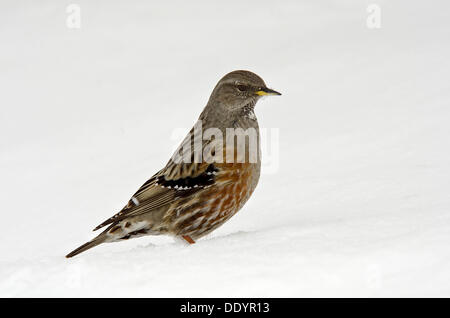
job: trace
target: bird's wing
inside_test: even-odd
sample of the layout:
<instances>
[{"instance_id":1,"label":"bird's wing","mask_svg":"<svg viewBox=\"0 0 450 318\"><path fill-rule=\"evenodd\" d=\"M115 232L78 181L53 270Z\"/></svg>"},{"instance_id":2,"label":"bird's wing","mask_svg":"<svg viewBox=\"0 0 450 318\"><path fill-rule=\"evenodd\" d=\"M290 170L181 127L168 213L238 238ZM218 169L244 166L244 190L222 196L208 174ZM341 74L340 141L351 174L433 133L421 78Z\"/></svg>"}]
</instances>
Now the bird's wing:
<instances>
[{"instance_id":1,"label":"bird's wing","mask_svg":"<svg viewBox=\"0 0 450 318\"><path fill-rule=\"evenodd\" d=\"M218 170L213 164L202 163L198 164L194 163L190 164L174 164L167 167L156 174L141 186L128 202L126 206L119 212L96 227L95 231L109 224L118 222L126 218L139 215L153 211L161 207L169 204L181 198L187 197L208 186L214 184L215 175ZM193 176L185 173L190 170L194 170L198 173ZM178 178L173 178L172 174L179 176Z\"/></svg>"},{"instance_id":2,"label":"bird's wing","mask_svg":"<svg viewBox=\"0 0 450 318\"><path fill-rule=\"evenodd\" d=\"M109 224L118 222L126 218L139 215L153 211L163 206L170 204L179 199L192 195L198 191L213 184L217 173L218 169L211 161L209 157L199 163L194 160L189 160L193 162L186 162L177 163L173 156L166 166L141 186L128 202L126 206L119 212L96 227L94 231L99 229ZM176 154L186 145L191 143L192 130L179 147ZM211 145L215 140L203 142L201 146L202 151L208 144ZM191 158L194 159L194 151Z\"/></svg>"}]
</instances>

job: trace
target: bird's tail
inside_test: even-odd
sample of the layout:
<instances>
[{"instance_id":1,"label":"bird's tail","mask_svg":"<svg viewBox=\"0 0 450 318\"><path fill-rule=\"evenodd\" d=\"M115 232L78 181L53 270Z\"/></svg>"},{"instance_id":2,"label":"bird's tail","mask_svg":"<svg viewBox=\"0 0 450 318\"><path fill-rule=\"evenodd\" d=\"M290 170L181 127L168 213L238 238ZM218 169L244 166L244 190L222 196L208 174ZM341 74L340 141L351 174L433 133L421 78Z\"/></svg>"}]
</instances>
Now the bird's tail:
<instances>
[{"instance_id":1,"label":"bird's tail","mask_svg":"<svg viewBox=\"0 0 450 318\"><path fill-rule=\"evenodd\" d=\"M93 240L86 243L77 248L68 254L67 253L66 258L70 258L79 254L100 244L102 243L101 241L97 241Z\"/></svg>"},{"instance_id":2,"label":"bird's tail","mask_svg":"<svg viewBox=\"0 0 450 318\"><path fill-rule=\"evenodd\" d=\"M66 258L70 258L79 254L98 245L107 241L107 237L106 233L109 228L90 241L80 246L68 254L67 253Z\"/></svg>"}]
</instances>

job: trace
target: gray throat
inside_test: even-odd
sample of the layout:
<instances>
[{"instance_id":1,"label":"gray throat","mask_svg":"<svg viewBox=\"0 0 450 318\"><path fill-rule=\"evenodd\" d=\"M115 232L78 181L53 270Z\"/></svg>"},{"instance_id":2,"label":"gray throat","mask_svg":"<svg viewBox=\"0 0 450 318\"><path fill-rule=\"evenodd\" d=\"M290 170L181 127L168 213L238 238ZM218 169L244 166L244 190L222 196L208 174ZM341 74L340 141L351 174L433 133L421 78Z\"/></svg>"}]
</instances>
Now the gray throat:
<instances>
[{"instance_id":1,"label":"gray throat","mask_svg":"<svg viewBox=\"0 0 450 318\"><path fill-rule=\"evenodd\" d=\"M251 120L255 121L257 120L256 116L254 112L254 108L256 103L252 103L245 106L244 107L242 111L242 116Z\"/></svg>"}]
</instances>

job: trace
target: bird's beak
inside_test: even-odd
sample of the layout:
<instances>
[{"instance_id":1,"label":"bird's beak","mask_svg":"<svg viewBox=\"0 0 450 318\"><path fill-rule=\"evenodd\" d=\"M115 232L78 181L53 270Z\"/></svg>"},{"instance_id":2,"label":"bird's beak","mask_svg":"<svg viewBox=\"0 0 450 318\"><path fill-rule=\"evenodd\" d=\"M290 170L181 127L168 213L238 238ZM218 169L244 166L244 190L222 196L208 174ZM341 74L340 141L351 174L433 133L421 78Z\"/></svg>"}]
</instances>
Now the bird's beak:
<instances>
[{"instance_id":1,"label":"bird's beak","mask_svg":"<svg viewBox=\"0 0 450 318\"><path fill-rule=\"evenodd\" d=\"M257 91L255 93L260 96L275 95L282 95L282 94L274 90L264 87L262 88L261 88Z\"/></svg>"}]
</instances>

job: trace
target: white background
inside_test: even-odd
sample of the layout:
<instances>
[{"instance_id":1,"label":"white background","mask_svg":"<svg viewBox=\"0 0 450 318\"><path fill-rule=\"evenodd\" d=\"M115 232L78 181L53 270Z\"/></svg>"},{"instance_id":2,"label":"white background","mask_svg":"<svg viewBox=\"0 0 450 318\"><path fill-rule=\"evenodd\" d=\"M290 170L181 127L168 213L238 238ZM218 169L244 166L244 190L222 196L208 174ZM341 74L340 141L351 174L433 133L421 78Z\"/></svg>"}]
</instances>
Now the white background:
<instances>
[{"instance_id":1,"label":"white background","mask_svg":"<svg viewBox=\"0 0 450 318\"><path fill-rule=\"evenodd\" d=\"M179 1L77 1L81 8L81 29L69 29L66 25L68 1L1 1L0 6L0 296L226 296L450 296L450 62L450 4L446 1L376 1L381 9L381 29L369 29L366 25L368 1ZM149 237L100 246L68 261L64 255L93 236L92 228L119 210L142 183L165 164L176 144L172 133L181 127L187 131L198 117L218 79L234 69L248 69L262 76L270 87L283 92L283 96L263 99L255 110L262 128L279 128L279 169L273 173L263 173L257 189L248 203L229 223L191 247L164 237Z\"/></svg>"}]
</instances>

